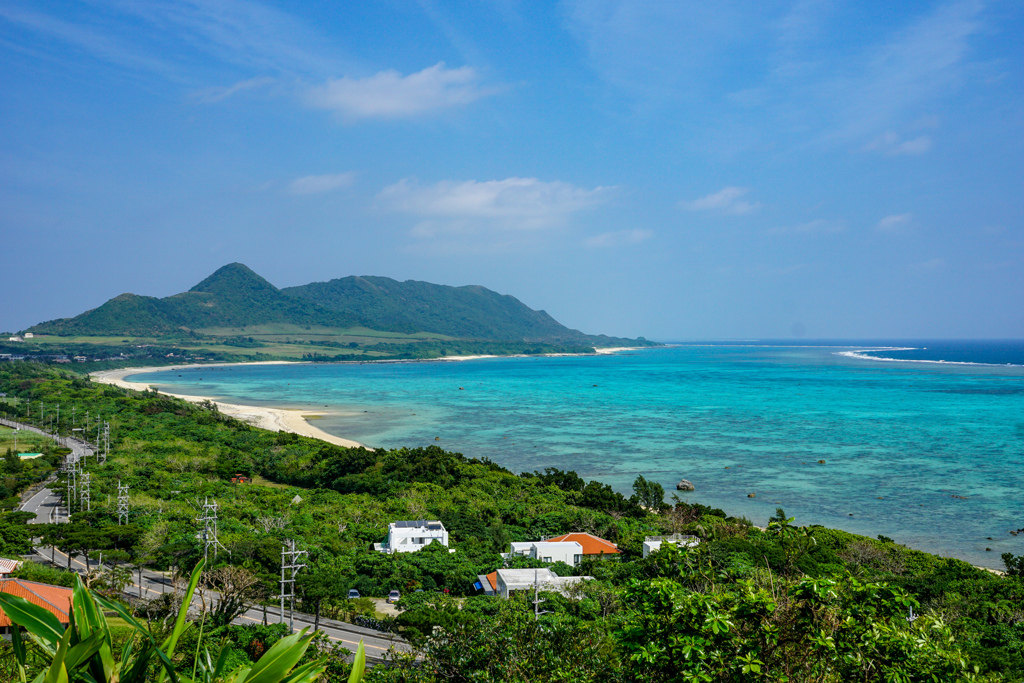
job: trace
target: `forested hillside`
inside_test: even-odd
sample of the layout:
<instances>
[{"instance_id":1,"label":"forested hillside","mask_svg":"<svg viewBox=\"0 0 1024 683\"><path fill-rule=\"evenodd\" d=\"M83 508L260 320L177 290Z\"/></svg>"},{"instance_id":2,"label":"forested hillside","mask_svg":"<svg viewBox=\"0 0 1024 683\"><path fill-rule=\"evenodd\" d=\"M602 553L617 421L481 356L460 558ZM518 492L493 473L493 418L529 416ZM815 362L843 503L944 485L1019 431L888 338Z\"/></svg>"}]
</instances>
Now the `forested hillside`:
<instances>
[{"instance_id":1,"label":"forested hillside","mask_svg":"<svg viewBox=\"0 0 1024 683\"><path fill-rule=\"evenodd\" d=\"M456 337L504 340L536 340L583 341L587 337L583 333L564 327L543 311L534 311L512 296L502 295L480 286L451 287L416 281L401 282L385 277L348 277L339 279L283 289L283 293L335 311L353 313L374 329L401 332L425 331Z\"/></svg>"}]
</instances>

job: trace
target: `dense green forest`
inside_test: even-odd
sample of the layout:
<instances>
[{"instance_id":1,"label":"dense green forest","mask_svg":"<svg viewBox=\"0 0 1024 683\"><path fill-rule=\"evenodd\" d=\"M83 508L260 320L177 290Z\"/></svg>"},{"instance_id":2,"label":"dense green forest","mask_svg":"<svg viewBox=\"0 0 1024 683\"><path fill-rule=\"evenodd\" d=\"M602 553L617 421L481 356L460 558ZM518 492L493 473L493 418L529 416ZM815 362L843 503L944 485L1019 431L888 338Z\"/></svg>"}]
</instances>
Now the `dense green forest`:
<instances>
[{"instance_id":1,"label":"dense green forest","mask_svg":"<svg viewBox=\"0 0 1024 683\"><path fill-rule=\"evenodd\" d=\"M466 340L514 343L539 343L564 346L605 346L642 345L648 342L584 334L561 325L545 312L532 310L514 297L498 294L481 286L453 287L413 281L401 282L381 277L350 277L327 282L279 289L239 262L222 267L186 292L161 299L126 293L76 317L49 321L31 327L28 333L67 336L122 336L155 337L181 336L213 330L250 328L274 324L340 330L358 327L401 334L427 333Z\"/></svg>"},{"instance_id":2,"label":"dense green forest","mask_svg":"<svg viewBox=\"0 0 1024 683\"><path fill-rule=\"evenodd\" d=\"M207 498L218 501L221 549L209 570L243 571L254 579L246 600L274 599L282 542L291 538L310 555L299 585L302 609L342 619L372 618L377 626L400 633L416 646L416 658L396 655L391 667L376 667L366 677L372 681L1024 681L1024 558L1006 557L1006 576L894 544L821 527L803 527L780 511L757 526L719 510L681 501L662 502L662 490L639 477L630 496L559 470L515 474L493 462L431 448L386 450L348 449L292 434L267 432L219 414L213 404L195 405L150 391L136 392L92 383L82 376L39 364L0 363L0 390L8 394L7 410L34 421L60 402L62 430L70 408L110 422L112 454L106 465L88 464L92 477L92 510L74 512L71 523L44 528L43 537L64 550L102 552L129 567L141 565L187 573L203 555L196 536L197 505ZM536 619L531 595L504 600L479 594L475 577L500 567L509 543L575 531L589 532L619 544L621 557L551 567L557 574L593 576L568 594L542 593L544 614ZM388 555L370 550L384 537L390 520L442 519L455 552L432 545L417 553ZM283 634L267 626L259 634L227 624L224 613L205 637L225 646L233 662L252 661ZM0 517L0 555L28 552L29 536L23 513L5 512ZM702 542L690 549L667 546L645 559L640 551L645 535L692 533ZM351 587L372 598L400 589L402 613L394 619L375 613L369 601L344 598ZM130 523L119 527L114 506L118 481L130 485ZM170 606L136 604L131 609L151 620L169 612ZM70 583L58 570L30 568L24 571L39 579ZM194 640L175 655L188 668L197 644ZM94 584L117 594L114 570ZM346 669L338 656L326 680L337 680ZM253 478L250 484L230 483L238 473ZM548 566L534 560L516 559L521 566Z\"/></svg>"}]
</instances>

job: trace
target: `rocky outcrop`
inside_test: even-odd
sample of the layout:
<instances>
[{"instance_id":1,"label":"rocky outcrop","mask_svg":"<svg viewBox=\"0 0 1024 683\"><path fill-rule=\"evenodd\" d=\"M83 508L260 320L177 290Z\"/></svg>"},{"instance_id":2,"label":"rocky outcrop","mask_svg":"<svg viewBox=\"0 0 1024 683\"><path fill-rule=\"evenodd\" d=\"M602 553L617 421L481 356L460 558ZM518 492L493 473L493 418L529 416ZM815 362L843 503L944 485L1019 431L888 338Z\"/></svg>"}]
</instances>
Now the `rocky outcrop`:
<instances>
[{"instance_id":1,"label":"rocky outcrop","mask_svg":"<svg viewBox=\"0 0 1024 683\"><path fill-rule=\"evenodd\" d=\"M676 486L676 489L682 491L694 491L695 489L694 485L690 481L682 478Z\"/></svg>"}]
</instances>

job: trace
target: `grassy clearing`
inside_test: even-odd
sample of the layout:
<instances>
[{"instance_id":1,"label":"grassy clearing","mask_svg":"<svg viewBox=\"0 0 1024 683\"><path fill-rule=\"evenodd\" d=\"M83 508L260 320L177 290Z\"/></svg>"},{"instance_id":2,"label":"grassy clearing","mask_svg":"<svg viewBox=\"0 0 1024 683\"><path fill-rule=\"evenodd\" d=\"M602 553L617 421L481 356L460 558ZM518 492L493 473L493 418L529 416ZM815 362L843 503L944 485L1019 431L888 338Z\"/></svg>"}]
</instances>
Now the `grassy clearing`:
<instances>
[{"instance_id":1,"label":"grassy clearing","mask_svg":"<svg viewBox=\"0 0 1024 683\"><path fill-rule=\"evenodd\" d=\"M300 340L332 340L339 341L339 337L356 339L361 338L376 340L386 340L391 342L433 340L447 340L452 338L444 335L422 332L411 334L373 330L366 327L338 328L284 324L268 324L235 328L223 327L197 329L198 333L210 336L250 336L254 338L286 338Z\"/></svg>"},{"instance_id":2,"label":"grassy clearing","mask_svg":"<svg viewBox=\"0 0 1024 683\"><path fill-rule=\"evenodd\" d=\"M0 427L0 453L5 452L7 448L14 448L16 440L18 452L39 452L45 443L52 443L52 440L33 432L25 431L19 431L16 439L14 430L6 427Z\"/></svg>"}]
</instances>

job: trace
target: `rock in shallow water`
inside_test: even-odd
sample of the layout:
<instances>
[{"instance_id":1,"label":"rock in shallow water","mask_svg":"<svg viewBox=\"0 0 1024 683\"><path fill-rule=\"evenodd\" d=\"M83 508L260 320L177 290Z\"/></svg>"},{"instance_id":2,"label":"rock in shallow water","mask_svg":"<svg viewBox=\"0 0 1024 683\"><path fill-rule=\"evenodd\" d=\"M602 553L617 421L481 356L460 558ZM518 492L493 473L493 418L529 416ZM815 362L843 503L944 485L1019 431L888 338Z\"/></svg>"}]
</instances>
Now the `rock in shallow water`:
<instances>
[{"instance_id":1,"label":"rock in shallow water","mask_svg":"<svg viewBox=\"0 0 1024 683\"><path fill-rule=\"evenodd\" d=\"M685 479L681 479L676 486L677 490L686 491L691 491L695 490L694 485L689 481Z\"/></svg>"}]
</instances>

